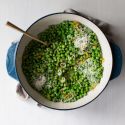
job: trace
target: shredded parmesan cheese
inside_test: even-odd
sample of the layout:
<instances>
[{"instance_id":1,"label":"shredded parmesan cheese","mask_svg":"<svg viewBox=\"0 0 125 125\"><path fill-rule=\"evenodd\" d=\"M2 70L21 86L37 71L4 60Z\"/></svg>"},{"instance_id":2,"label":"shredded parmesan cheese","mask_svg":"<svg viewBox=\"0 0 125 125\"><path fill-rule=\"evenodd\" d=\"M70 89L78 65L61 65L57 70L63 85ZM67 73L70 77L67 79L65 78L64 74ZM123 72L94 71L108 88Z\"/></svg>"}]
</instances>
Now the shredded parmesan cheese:
<instances>
[{"instance_id":1,"label":"shredded parmesan cheese","mask_svg":"<svg viewBox=\"0 0 125 125\"><path fill-rule=\"evenodd\" d=\"M43 75L41 76L40 76L35 80L33 84L34 84L34 85L37 90L41 90L46 81L46 77Z\"/></svg>"},{"instance_id":2,"label":"shredded parmesan cheese","mask_svg":"<svg viewBox=\"0 0 125 125\"><path fill-rule=\"evenodd\" d=\"M86 33L83 37L78 37L74 42L75 47L80 49L80 51L81 51L85 50L86 46L87 48L88 38Z\"/></svg>"}]
</instances>

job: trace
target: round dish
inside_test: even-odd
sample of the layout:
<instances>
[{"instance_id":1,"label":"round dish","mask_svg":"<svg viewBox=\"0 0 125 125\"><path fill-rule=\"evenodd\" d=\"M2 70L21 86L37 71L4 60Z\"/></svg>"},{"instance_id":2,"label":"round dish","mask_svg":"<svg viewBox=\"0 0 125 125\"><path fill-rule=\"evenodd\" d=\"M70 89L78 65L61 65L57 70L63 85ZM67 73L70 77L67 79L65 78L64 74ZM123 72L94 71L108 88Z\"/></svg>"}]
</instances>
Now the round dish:
<instances>
[{"instance_id":1,"label":"round dish","mask_svg":"<svg viewBox=\"0 0 125 125\"><path fill-rule=\"evenodd\" d=\"M44 30L50 25L55 24L57 24L65 20L75 20L85 25L91 29L95 32L97 36L101 47L104 60L105 60L103 64L104 69L103 73L103 77L100 82L95 89L89 92L88 95L82 98L75 102L70 103L54 102L48 100L43 97L29 85L24 74L23 73L21 65L22 65L22 58L25 48L30 41L31 39L28 38L23 35L18 46L16 56L16 68L19 79L23 87L30 96L39 103L45 106L56 109L74 109L83 106L87 104L96 98L103 90L106 86L109 80L111 74L112 68L112 56L111 49L107 40L105 36L99 28L94 24L88 20L80 16L74 14L62 13L57 13L49 15L48 15L42 18L37 21L32 25L28 28L27 32L37 36L37 34L38 34Z\"/></svg>"}]
</instances>

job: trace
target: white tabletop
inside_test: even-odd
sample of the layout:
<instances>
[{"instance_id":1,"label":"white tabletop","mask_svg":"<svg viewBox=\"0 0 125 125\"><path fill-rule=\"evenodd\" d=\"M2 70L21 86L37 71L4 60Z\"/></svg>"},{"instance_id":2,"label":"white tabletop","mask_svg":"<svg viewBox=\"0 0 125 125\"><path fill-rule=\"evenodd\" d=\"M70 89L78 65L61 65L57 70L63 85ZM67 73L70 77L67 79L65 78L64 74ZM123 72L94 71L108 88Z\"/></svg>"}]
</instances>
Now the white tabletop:
<instances>
[{"instance_id":1,"label":"white tabletop","mask_svg":"<svg viewBox=\"0 0 125 125\"><path fill-rule=\"evenodd\" d=\"M82 108L76 110L68 111L58 111L50 109L44 107L40 108L37 107L35 102L31 100L24 102L18 99L16 95L15 89L18 82L13 79L9 77L6 71L6 55L8 47L10 46L12 41L18 40L22 34L19 33L6 27L5 24L7 20L11 21L24 29L26 29L35 21L39 18L43 16L54 12L58 12L62 11L67 8L73 8L77 10L85 13L102 20L108 23L112 26L112 31L115 36L114 38L116 43L120 46L124 55L125 51L125 20L124 11L125 13L125 4L124 0L64 0L0 0L0 71L0 124L3 125L38 125L36 124L43 125L80 125L84 124L85 125L125 125L125 74L124 57L123 58L123 65L122 72L120 76L114 80L110 81L109 85L101 95L94 101L90 104Z\"/></svg>"}]
</instances>

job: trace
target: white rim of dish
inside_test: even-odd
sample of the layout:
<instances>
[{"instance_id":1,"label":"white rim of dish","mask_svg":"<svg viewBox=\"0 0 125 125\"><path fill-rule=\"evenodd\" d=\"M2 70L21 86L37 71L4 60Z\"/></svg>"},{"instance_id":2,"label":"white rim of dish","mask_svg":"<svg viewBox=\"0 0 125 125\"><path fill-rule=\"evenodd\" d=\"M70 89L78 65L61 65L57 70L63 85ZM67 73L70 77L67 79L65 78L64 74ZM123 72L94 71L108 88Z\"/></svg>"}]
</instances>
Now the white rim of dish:
<instances>
[{"instance_id":1,"label":"white rim of dish","mask_svg":"<svg viewBox=\"0 0 125 125\"><path fill-rule=\"evenodd\" d=\"M103 74L103 76L105 79L105 81L100 85L99 83L98 87L99 85L101 86L101 90L95 90L97 87L93 90L98 92L96 92L96 95L92 96L91 95L91 99L89 101L85 99L87 98L90 93L90 95L95 92L91 91L90 90L89 94L85 97L84 98L84 104L82 103L81 105L81 103L83 99L83 98L75 102L73 102L77 104L74 106L70 106L73 104L69 103L65 104L59 103L58 104L47 100L48 103L40 102L38 98L34 97L30 91L29 88L24 85L26 83L27 84L26 80L24 83L24 81L23 77L24 77L22 74L20 65L19 65L17 60L21 57L19 56L20 50L19 51L20 46L22 39L23 41L24 35L22 37L18 46L16 56L17 57L16 60L16 68L19 79L22 85L25 90L34 100L43 105L47 107L55 109L64 110L75 109L86 105L91 102L99 96L106 87L106 85L107 85L111 75L112 68L113 62L111 49L107 39L106 38L102 31L94 24L90 21L83 17L76 14L68 13L52 13L54 14L50 14L39 19L30 26L27 30L28 31L33 28L31 27L36 24L40 21L51 16L59 15L62 16L62 15L65 16L70 15L70 17L73 17L74 16L80 19L80 20L84 20L85 21L80 21L80 23L85 22L82 24L84 24L94 31L98 37L99 35L103 38L103 42L101 41L99 41L100 44L102 49L107 53L107 56L109 57L106 57L109 61L108 65L103 67L106 67L107 69L105 74ZM103 45L107 48L104 49L105 48L101 46ZM108 53L106 52L108 50ZM106 49L106 51L104 50ZM103 54L105 54L104 52ZM89 25L91 26L88 26ZM105 68L104 69L105 71ZM65 106L66 105L68 106Z\"/></svg>"}]
</instances>

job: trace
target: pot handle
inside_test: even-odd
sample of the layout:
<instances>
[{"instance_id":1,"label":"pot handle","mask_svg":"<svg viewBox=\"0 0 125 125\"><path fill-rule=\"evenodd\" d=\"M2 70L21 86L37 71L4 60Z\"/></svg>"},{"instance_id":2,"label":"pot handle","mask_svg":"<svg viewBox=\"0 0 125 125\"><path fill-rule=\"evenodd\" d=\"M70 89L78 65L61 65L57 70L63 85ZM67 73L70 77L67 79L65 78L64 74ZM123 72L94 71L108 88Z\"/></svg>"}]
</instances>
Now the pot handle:
<instances>
[{"instance_id":1,"label":"pot handle","mask_svg":"<svg viewBox=\"0 0 125 125\"><path fill-rule=\"evenodd\" d=\"M6 58L6 68L9 75L16 80L19 81L18 78L16 71L15 60L16 56L16 52L18 44L18 42L12 42L12 43L9 49L8 50Z\"/></svg>"},{"instance_id":2,"label":"pot handle","mask_svg":"<svg viewBox=\"0 0 125 125\"><path fill-rule=\"evenodd\" d=\"M110 42L110 44L113 56L113 66L112 73L110 79L110 80L114 79L120 75L122 67L122 54L121 50L118 45L117 45L112 42ZM18 77L16 71L15 60L16 52L18 44L18 42L15 42L14 44L14 41L8 50L6 61L6 66L8 74L12 77L18 81Z\"/></svg>"},{"instance_id":3,"label":"pot handle","mask_svg":"<svg viewBox=\"0 0 125 125\"><path fill-rule=\"evenodd\" d=\"M113 66L112 73L110 79L111 80L112 80L119 76L121 72L122 66L122 53L120 48L119 47L119 46L112 42L110 42L111 50L112 50L113 60Z\"/></svg>"}]
</instances>

